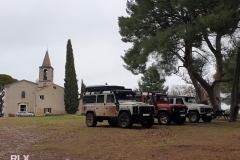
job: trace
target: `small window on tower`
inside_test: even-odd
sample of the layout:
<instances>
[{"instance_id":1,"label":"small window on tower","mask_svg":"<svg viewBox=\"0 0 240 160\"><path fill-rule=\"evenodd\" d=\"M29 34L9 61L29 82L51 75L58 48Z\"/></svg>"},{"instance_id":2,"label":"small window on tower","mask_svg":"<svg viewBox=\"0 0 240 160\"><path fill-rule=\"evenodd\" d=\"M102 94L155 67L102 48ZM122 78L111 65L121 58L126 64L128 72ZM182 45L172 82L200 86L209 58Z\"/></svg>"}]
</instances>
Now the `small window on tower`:
<instances>
[{"instance_id":1,"label":"small window on tower","mask_svg":"<svg viewBox=\"0 0 240 160\"><path fill-rule=\"evenodd\" d=\"M47 80L47 69L44 69L44 80Z\"/></svg>"},{"instance_id":2,"label":"small window on tower","mask_svg":"<svg viewBox=\"0 0 240 160\"><path fill-rule=\"evenodd\" d=\"M40 99L43 100L44 100L44 95L40 95Z\"/></svg>"},{"instance_id":3,"label":"small window on tower","mask_svg":"<svg viewBox=\"0 0 240 160\"><path fill-rule=\"evenodd\" d=\"M56 86L53 86L54 89L56 89Z\"/></svg>"}]
</instances>

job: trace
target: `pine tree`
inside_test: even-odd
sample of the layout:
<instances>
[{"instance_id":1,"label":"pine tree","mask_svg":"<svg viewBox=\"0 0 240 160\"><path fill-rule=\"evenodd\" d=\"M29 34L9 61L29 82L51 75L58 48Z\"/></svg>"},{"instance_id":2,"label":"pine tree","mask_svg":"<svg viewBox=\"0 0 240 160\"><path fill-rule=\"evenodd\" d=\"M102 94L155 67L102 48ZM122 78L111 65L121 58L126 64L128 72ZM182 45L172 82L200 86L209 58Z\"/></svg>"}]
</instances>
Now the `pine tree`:
<instances>
[{"instance_id":1,"label":"pine tree","mask_svg":"<svg viewBox=\"0 0 240 160\"><path fill-rule=\"evenodd\" d=\"M74 61L73 51L71 43L71 42L70 38L67 43L66 61L65 68L65 77L64 82L65 80L64 87L64 95L65 111L70 114L75 114L78 110L79 102L78 85L77 81L75 68Z\"/></svg>"},{"instance_id":2,"label":"pine tree","mask_svg":"<svg viewBox=\"0 0 240 160\"><path fill-rule=\"evenodd\" d=\"M127 2L127 6L126 11L129 16L119 17L119 22L120 32L123 42L129 42L133 44L133 46L127 50L122 58L125 62L124 67L134 74L139 74L145 72L147 64L154 60L159 67L167 76L179 71L180 67L185 67L191 79L199 98L203 101L202 97L201 87L204 88L208 95L212 106L216 109L220 109L220 82L226 82L227 80L223 79L223 58L224 52L221 50L226 47L222 45L222 38L231 35L237 30L240 18L239 11L240 1L235 0L229 1L198 0L194 1L190 0L173 1L151 0L146 1L142 0L132 0ZM216 71L214 81L209 83L208 79L204 76L203 69L208 69L212 61L216 67ZM206 51L205 47L210 50L210 52Z\"/></svg>"},{"instance_id":3,"label":"pine tree","mask_svg":"<svg viewBox=\"0 0 240 160\"><path fill-rule=\"evenodd\" d=\"M139 90L143 91L154 92L162 92L164 91L164 87L163 85L165 81L165 78L161 79L157 69L155 66L152 66L148 68L141 78L142 79L138 82Z\"/></svg>"}]
</instances>

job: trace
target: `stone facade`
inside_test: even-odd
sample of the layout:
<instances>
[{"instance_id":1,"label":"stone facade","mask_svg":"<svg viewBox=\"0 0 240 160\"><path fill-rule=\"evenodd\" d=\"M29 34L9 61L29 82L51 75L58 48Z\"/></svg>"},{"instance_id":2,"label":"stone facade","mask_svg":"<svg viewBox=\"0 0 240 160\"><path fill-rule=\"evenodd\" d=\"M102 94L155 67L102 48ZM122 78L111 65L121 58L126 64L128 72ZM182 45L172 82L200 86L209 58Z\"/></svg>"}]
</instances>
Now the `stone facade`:
<instances>
[{"instance_id":1,"label":"stone facade","mask_svg":"<svg viewBox=\"0 0 240 160\"><path fill-rule=\"evenodd\" d=\"M38 86L37 84L26 80L22 80L5 86L4 106L4 116L8 116L10 114L16 114L16 112L21 111L25 111L25 110L29 112L34 112L34 103L35 105L34 98L34 92L37 90Z\"/></svg>"},{"instance_id":2,"label":"stone facade","mask_svg":"<svg viewBox=\"0 0 240 160\"><path fill-rule=\"evenodd\" d=\"M64 88L54 84L51 85L46 87L35 92L35 100L36 104L35 111L35 115L43 115L48 112L48 113L59 114L66 114L64 104Z\"/></svg>"}]
</instances>

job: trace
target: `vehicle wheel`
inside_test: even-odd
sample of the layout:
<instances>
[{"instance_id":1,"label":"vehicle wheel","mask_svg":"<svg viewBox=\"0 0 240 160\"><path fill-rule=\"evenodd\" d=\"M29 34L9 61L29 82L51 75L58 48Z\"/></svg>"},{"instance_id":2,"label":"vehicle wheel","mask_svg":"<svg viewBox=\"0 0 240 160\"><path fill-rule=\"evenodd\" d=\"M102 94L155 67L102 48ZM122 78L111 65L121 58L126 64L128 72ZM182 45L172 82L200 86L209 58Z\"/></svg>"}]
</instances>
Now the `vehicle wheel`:
<instances>
[{"instance_id":1,"label":"vehicle wheel","mask_svg":"<svg viewBox=\"0 0 240 160\"><path fill-rule=\"evenodd\" d=\"M203 116L202 119L204 122L211 122L212 121L212 117L210 116Z\"/></svg>"},{"instance_id":2,"label":"vehicle wheel","mask_svg":"<svg viewBox=\"0 0 240 160\"><path fill-rule=\"evenodd\" d=\"M140 123L142 126L142 127L147 128L149 128L153 126L154 122L154 118L151 118L151 119L143 121Z\"/></svg>"},{"instance_id":3,"label":"vehicle wheel","mask_svg":"<svg viewBox=\"0 0 240 160\"><path fill-rule=\"evenodd\" d=\"M190 112L189 115L189 121L193 123L195 123L199 122L200 117L198 113L194 112Z\"/></svg>"},{"instance_id":4,"label":"vehicle wheel","mask_svg":"<svg viewBox=\"0 0 240 160\"><path fill-rule=\"evenodd\" d=\"M93 113L89 112L91 113L87 113L86 118L86 125L89 127L95 127L97 123L97 120Z\"/></svg>"},{"instance_id":5,"label":"vehicle wheel","mask_svg":"<svg viewBox=\"0 0 240 160\"><path fill-rule=\"evenodd\" d=\"M113 119L108 119L108 122L110 126L115 127L117 126L117 120Z\"/></svg>"},{"instance_id":6,"label":"vehicle wheel","mask_svg":"<svg viewBox=\"0 0 240 160\"><path fill-rule=\"evenodd\" d=\"M175 123L179 125L183 125L181 124L185 123L186 119L185 117L183 118L177 118L173 120L174 122Z\"/></svg>"},{"instance_id":7,"label":"vehicle wheel","mask_svg":"<svg viewBox=\"0 0 240 160\"><path fill-rule=\"evenodd\" d=\"M159 124L165 125L169 125L171 122L171 118L169 114L165 112L163 112L158 115L158 120Z\"/></svg>"},{"instance_id":8,"label":"vehicle wheel","mask_svg":"<svg viewBox=\"0 0 240 160\"><path fill-rule=\"evenodd\" d=\"M125 112L121 112L118 117L118 123L119 127L124 128L130 128L132 125L132 120L129 114Z\"/></svg>"}]
</instances>

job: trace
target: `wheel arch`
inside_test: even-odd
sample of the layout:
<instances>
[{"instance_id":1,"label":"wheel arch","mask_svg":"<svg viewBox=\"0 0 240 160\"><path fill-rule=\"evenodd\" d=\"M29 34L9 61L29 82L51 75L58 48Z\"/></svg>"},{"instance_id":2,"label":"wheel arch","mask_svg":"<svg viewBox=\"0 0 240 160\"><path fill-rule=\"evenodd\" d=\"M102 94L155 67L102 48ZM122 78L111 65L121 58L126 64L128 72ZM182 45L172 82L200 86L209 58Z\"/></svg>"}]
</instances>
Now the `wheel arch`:
<instances>
[{"instance_id":1,"label":"wheel arch","mask_svg":"<svg viewBox=\"0 0 240 160\"><path fill-rule=\"evenodd\" d=\"M169 110L166 108L162 108L158 110L157 115L161 114L159 113L165 112L169 114Z\"/></svg>"},{"instance_id":2,"label":"wheel arch","mask_svg":"<svg viewBox=\"0 0 240 160\"><path fill-rule=\"evenodd\" d=\"M196 112L198 115L199 113L198 109L194 108L192 109L188 109L187 115L188 113L188 115L192 112Z\"/></svg>"},{"instance_id":3,"label":"wheel arch","mask_svg":"<svg viewBox=\"0 0 240 160\"><path fill-rule=\"evenodd\" d=\"M94 110L89 110L86 112L86 116L88 113L93 113L93 114L96 118L96 114Z\"/></svg>"},{"instance_id":4,"label":"wheel arch","mask_svg":"<svg viewBox=\"0 0 240 160\"><path fill-rule=\"evenodd\" d=\"M129 108L122 108L119 110L119 114L123 112L127 112L130 116L131 114L131 112Z\"/></svg>"}]
</instances>

